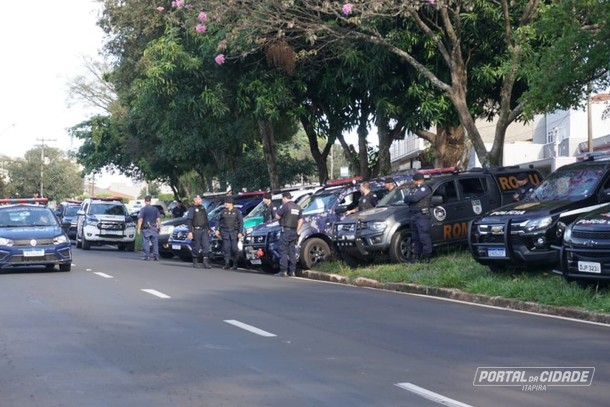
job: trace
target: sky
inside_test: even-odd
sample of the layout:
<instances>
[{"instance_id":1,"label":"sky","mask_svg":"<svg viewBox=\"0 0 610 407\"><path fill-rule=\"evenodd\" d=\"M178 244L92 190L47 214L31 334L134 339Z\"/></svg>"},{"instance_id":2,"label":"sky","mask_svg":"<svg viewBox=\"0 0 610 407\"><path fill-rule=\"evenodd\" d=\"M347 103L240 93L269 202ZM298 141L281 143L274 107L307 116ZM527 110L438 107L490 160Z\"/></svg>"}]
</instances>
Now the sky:
<instances>
[{"instance_id":1,"label":"sky","mask_svg":"<svg viewBox=\"0 0 610 407\"><path fill-rule=\"evenodd\" d=\"M99 60L98 53L102 46L104 33L96 24L100 8L96 1L88 0L30 0L26 2L15 1L3 2L0 18L0 53L1 57L0 90L0 154L16 158L24 156L25 152L42 144L66 151L78 148L80 141L71 139L66 130L93 115L95 111L77 103L68 108L67 92L70 79L80 74L86 74L83 61L83 55Z\"/></svg>"}]
</instances>

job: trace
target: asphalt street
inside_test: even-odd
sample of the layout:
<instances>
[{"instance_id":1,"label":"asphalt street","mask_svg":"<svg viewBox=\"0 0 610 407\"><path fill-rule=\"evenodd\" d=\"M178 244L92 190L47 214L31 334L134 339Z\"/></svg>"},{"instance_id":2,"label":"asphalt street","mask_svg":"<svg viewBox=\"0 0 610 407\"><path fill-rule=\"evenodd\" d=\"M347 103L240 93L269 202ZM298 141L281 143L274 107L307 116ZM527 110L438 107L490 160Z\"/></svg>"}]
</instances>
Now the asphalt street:
<instances>
[{"instance_id":1,"label":"asphalt street","mask_svg":"<svg viewBox=\"0 0 610 407\"><path fill-rule=\"evenodd\" d=\"M245 270L234 271L194 269L181 260L142 261L139 255L102 247L86 251L74 248L74 264L71 272L49 272L41 268L1 270L0 281L0 406L333 406L602 406L607 405L610 364L608 344L609 326L509 311L438 299L295 278L278 278ZM550 385L535 389L520 384L475 386L475 375L479 367L512 368L596 368L589 385Z\"/></svg>"}]
</instances>

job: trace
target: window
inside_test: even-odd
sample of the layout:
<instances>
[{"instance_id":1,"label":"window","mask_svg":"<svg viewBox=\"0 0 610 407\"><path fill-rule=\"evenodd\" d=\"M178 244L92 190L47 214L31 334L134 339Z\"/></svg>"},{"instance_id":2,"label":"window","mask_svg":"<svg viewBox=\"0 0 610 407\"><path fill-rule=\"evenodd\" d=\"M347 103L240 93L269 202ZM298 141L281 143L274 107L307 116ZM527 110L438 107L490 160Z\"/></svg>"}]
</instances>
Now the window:
<instances>
[{"instance_id":1,"label":"window","mask_svg":"<svg viewBox=\"0 0 610 407\"><path fill-rule=\"evenodd\" d=\"M464 199L470 199L479 198L486 193L485 185L482 181L482 179L477 177L478 178L470 178L457 180L461 186L464 195Z\"/></svg>"},{"instance_id":2,"label":"window","mask_svg":"<svg viewBox=\"0 0 610 407\"><path fill-rule=\"evenodd\" d=\"M458 197L457 192L454 181L452 180L443 183L439 185L433 195L437 196L441 196L443 199L443 203L446 203L458 201Z\"/></svg>"}]
</instances>

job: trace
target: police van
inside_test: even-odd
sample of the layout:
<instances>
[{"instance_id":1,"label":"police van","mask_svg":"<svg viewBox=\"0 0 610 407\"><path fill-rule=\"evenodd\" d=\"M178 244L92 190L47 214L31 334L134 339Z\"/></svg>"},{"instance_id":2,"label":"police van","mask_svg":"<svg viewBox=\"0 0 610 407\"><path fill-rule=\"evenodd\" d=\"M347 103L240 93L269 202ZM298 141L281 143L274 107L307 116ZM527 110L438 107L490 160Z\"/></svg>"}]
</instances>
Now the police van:
<instances>
[{"instance_id":1,"label":"police van","mask_svg":"<svg viewBox=\"0 0 610 407\"><path fill-rule=\"evenodd\" d=\"M468 223L483 213L512 201L512 196L518 190L517 177L520 173L526 173L531 183L538 185L542 180L542 176L537 169L513 166L484 169L474 169L462 172L454 167L426 170L421 170L433 192L429 209L431 226L430 231L433 248L450 245L465 244L468 238ZM344 261L353 267L381 256L387 257L391 262L406 262L413 254L410 225L411 221L411 213L404 199L412 185L404 184L384 197L375 208L351 215L335 223L333 230L333 242Z\"/></svg>"},{"instance_id":2,"label":"police van","mask_svg":"<svg viewBox=\"0 0 610 407\"><path fill-rule=\"evenodd\" d=\"M579 216L592 211L610 202L610 156L600 157L593 155L582 161L560 167L535 189L527 200L507 205L488 212L471 223L469 230L469 246L474 259L481 264L486 265L493 271L501 271L509 267L520 267L558 264L559 250L567 226L576 220Z\"/></svg>"},{"instance_id":3,"label":"police van","mask_svg":"<svg viewBox=\"0 0 610 407\"><path fill-rule=\"evenodd\" d=\"M135 251L136 225L127 208L120 197L92 197L83 200L76 219L76 247L84 250L88 250L94 245L115 245L121 251Z\"/></svg>"}]
</instances>

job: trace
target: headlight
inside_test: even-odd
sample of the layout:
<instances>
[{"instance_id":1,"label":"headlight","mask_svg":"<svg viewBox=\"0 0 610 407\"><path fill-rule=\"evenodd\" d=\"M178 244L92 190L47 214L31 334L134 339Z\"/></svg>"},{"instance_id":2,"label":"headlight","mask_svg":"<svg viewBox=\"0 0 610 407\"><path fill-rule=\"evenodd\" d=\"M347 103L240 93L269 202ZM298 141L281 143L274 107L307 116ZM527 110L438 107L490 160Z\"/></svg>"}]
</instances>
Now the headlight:
<instances>
[{"instance_id":1,"label":"headlight","mask_svg":"<svg viewBox=\"0 0 610 407\"><path fill-rule=\"evenodd\" d=\"M567 226L563 235L563 241L566 242L570 242L571 238L572 230L572 225L568 225L570 226Z\"/></svg>"},{"instance_id":2,"label":"headlight","mask_svg":"<svg viewBox=\"0 0 610 407\"><path fill-rule=\"evenodd\" d=\"M0 246L13 246L14 243L13 240L5 238L1 238L0 236Z\"/></svg>"},{"instance_id":3,"label":"headlight","mask_svg":"<svg viewBox=\"0 0 610 407\"><path fill-rule=\"evenodd\" d=\"M56 236L53 241L53 243L57 245L58 244L62 244L68 242L70 242L69 241L66 236L62 234L63 235Z\"/></svg>"},{"instance_id":4,"label":"headlight","mask_svg":"<svg viewBox=\"0 0 610 407\"><path fill-rule=\"evenodd\" d=\"M369 223L369 228L374 231L383 231L387 227L387 223L384 221L380 221L382 222L373 222Z\"/></svg>"},{"instance_id":5,"label":"headlight","mask_svg":"<svg viewBox=\"0 0 610 407\"><path fill-rule=\"evenodd\" d=\"M543 230L547 228L553 223L553 219L549 215L549 217L540 218L527 221L524 226L524 230L527 232L531 232L539 230Z\"/></svg>"},{"instance_id":6,"label":"headlight","mask_svg":"<svg viewBox=\"0 0 610 407\"><path fill-rule=\"evenodd\" d=\"M173 225L162 225L161 229L160 230L160 234L172 234L175 226Z\"/></svg>"}]
</instances>

